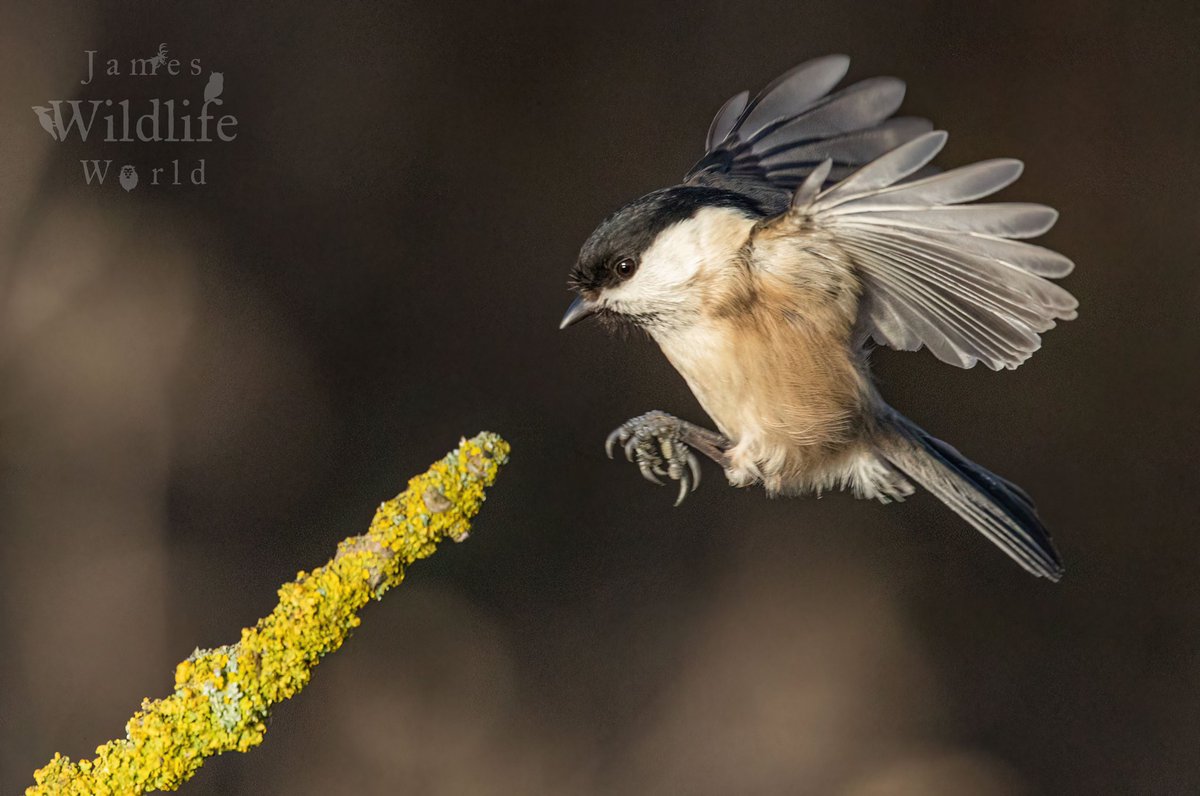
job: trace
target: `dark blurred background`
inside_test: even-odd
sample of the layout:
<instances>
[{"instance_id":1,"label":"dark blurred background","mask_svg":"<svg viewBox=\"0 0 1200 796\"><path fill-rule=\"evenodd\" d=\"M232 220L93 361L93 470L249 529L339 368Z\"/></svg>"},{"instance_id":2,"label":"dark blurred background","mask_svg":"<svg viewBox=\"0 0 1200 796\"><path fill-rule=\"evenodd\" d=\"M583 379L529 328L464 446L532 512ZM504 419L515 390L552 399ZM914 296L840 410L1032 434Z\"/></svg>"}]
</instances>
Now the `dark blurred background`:
<instances>
[{"instance_id":1,"label":"dark blurred background","mask_svg":"<svg viewBox=\"0 0 1200 796\"><path fill-rule=\"evenodd\" d=\"M169 694L173 665L196 647L230 642L274 604L277 585L329 557L338 538L364 530L376 505L466 435L484 428L505 434L515 450L468 543L443 550L379 605L300 697L276 710L264 747L211 761L184 790L189 794L606 793L986 794L1198 793L1200 785L1200 604L1197 586L1198 177L1200 9L1190 3L1049 2L523 3L51 3L4 3L0 49L0 792L18 793L56 750L77 758L117 736L142 697ZM675 181L699 155L712 112L736 90L757 88L797 62L830 51L853 55L851 79L894 73L910 82L905 108L952 131L944 166L1000 155L1022 157L1028 171L1004 196L1051 203L1063 217L1044 241L1079 263L1065 285L1081 299L1081 317L1047 334L1043 351L1015 373L952 370L924 353L875 355L885 395L920 423L1033 493L1068 563L1060 586L1032 579L927 494L888 508L846 497L776 501L725 486L716 468L682 508L601 449L611 427L652 407L704 420L687 388L648 340L612 338L593 326L558 333L568 267L593 224L625 200ZM199 98L211 70L224 73L223 112L238 117L235 141L191 144L51 141L30 109L51 99ZM151 56L161 42L201 76L85 78L85 49L122 60ZM106 185L84 185L80 159L114 159ZM149 185L149 169L179 158L185 185ZM119 164L135 164L142 184L127 193L114 184ZM200 157L207 184L185 184Z\"/></svg>"}]
</instances>

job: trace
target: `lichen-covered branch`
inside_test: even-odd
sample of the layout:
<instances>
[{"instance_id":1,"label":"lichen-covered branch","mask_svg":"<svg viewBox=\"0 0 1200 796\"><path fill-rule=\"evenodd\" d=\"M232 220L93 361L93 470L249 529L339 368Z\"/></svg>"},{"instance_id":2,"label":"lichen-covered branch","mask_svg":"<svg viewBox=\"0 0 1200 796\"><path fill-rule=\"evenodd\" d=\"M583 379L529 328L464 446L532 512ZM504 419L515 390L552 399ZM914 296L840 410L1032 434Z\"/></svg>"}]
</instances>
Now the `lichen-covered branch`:
<instances>
[{"instance_id":1,"label":"lichen-covered branch","mask_svg":"<svg viewBox=\"0 0 1200 796\"><path fill-rule=\"evenodd\" d=\"M408 564L432 554L442 539L463 540L500 467L507 459L509 447L500 437L486 432L466 441L423 474L412 479L403 493L380 506L367 533L343 540L330 562L280 587L278 606L253 627L242 630L240 642L214 649L197 650L176 668L174 694L160 700L147 700L126 726L126 737L98 747L95 759L76 762L59 755L38 771L27 795L71 794L101 796L175 790L202 766L205 758L228 751L246 751L262 742L270 707L302 690L322 656L337 650L360 622L358 611L402 581Z\"/></svg>"}]
</instances>

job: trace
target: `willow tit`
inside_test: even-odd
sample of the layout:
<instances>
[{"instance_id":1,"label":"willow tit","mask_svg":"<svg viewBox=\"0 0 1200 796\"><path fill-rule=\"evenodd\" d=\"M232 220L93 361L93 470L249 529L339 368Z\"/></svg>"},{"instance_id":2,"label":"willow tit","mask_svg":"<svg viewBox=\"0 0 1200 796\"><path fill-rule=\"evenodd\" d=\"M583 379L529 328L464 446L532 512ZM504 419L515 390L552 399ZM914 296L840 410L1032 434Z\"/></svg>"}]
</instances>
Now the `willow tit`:
<instances>
[{"instance_id":1,"label":"willow tit","mask_svg":"<svg viewBox=\"0 0 1200 796\"><path fill-rule=\"evenodd\" d=\"M578 294L561 321L561 329L590 316L639 327L653 337L720 431L712 431L657 411L630 420L608 436L607 452L620 445L649 481L678 480L680 502L701 480L695 450L719 463L732 485L762 484L770 495L816 493L840 487L886 503L912 494L914 481L932 493L1034 575L1059 580L1062 562L1027 493L920 429L885 403L872 380L867 356L872 343L902 350L928 349L940 360L959 367L1016 368L1041 346L1040 333L1076 315L1077 301L1047 278L1065 277L1074 266L1064 255L1021 241L1047 232L1058 213L1043 205L1020 203L964 204L1001 190L1020 176L1021 161L998 158L939 173L929 165L948 137L921 118L894 117L906 90L901 80L885 77L864 80L832 93L850 64L839 54L806 62L775 80L752 101L745 91L725 102L709 128L706 153L679 185L650 193L620 208L598 226L582 248L569 284Z\"/></svg>"}]
</instances>

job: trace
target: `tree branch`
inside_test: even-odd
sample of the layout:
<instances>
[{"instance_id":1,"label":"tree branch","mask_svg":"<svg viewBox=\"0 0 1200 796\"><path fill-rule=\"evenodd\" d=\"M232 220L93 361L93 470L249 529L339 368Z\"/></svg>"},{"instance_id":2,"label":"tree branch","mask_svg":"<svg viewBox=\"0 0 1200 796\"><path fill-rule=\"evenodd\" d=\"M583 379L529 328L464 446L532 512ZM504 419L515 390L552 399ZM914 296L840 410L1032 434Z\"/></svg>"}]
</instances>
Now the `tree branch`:
<instances>
[{"instance_id":1,"label":"tree branch","mask_svg":"<svg viewBox=\"0 0 1200 796\"><path fill-rule=\"evenodd\" d=\"M407 566L431 555L444 537L459 542L467 537L470 519L477 513L510 448L495 434L484 432L466 441L423 474L411 479L405 492L380 506L367 533L342 540L332 561L280 587L277 607L253 627L243 629L238 643L207 650L198 649L176 667L174 695L158 700L146 700L126 725L126 737L97 747L95 759L76 762L58 754L34 775L37 784L26 789L26 796L57 794L130 794L174 790L193 775L208 757L228 751L244 752L262 742L271 706L298 693L308 682L321 657L338 649L360 621L357 613L370 599L378 599L403 580Z\"/></svg>"}]
</instances>

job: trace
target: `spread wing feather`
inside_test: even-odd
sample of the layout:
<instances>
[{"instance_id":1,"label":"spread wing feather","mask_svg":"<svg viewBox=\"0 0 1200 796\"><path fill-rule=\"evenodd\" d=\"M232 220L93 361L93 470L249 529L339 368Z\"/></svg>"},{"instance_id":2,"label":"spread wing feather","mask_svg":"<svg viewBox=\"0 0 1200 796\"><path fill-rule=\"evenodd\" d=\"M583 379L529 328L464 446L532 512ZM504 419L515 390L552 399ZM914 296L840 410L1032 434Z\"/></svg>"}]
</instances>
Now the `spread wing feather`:
<instances>
[{"instance_id":1,"label":"spread wing feather","mask_svg":"<svg viewBox=\"0 0 1200 796\"><path fill-rule=\"evenodd\" d=\"M861 212L867 209L884 209L908 206L922 206L952 204L974 201L1009 185L1019 177L1023 167L1020 161L1013 159L997 159L980 162L939 174L934 177L905 182L858 196L850 196L841 200L842 210L836 201L829 201L826 206L833 212Z\"/></svg>"},{"instance_id":2,"label":"spread wing feather","mask_svg":"<svg viewBox=\"0 0 1200 796\"><path fill-rule=\"evenodd\" d=\"M706 154L684 178L690 184L724 187L751 195L771 214L784 212L791 196L789 215L805 228L824 228L855 263L864 287L859 318L863 334L886 346L907 351L927 346L939 359L964 368L981 362L994 369L1017 367L1040 346L1040 334L1061 320L1075 317L1076 300L1067 292L1046 279L1066 276L1074 265L1060 253L1022 241L1046 233L1058 216L1052 208L1030 203L967 204L1001 190L1019 178L1023 164L1013 159L988 160L930 176L932 162L948 138L924 119L893 116L904 98L904 83L892 77L871 78L834 91L850 67L847 56L833 55L803 63L772 82L753 100L745 91L728 100L714 118L706 140Z\"/></svg>"},{"instance_id":3,"label":"spread wing feather","mask_svg":"<svg viewBox=\"0 0 1200 796\"><path fill-rule=\"evenodd\" d=\"M993 369L1016 368L1040 347L1040 333L1075 315L1077 302L1068 292L1044 278L1064 276L1073 268L1070 260L1050 250L1020 241L1046 233L1058 216L1052 208L1032 203L961 204L992 194L1016 180L1022 167L1017 160L992 160L905 183L906 178L925 167L945 144L945 132L927 132L883 155L815 196L798 193L789 215L829 232L858 268L865 290L860 319L863 332L885 346L910 351L925 345L941 360L967 369L980 361Z\"/></svg>"},{"instance_id":4,"label":"spread wing feather","mask_svg":"<svg viewBox=\"0 0 1200 796\"><path fill-rule=\"evenodd\" d=\"M712 149L714 145L725 139L729 134L745 109L749 99L749 91L742 91L727 101L718 112L711 124L706 140L706 150Z\"/></svg>"},{"instance_id":5,"label":"spread wing feather","mask_svg":"<svg viewBox=\"0 0 1200 796\"><path fill-rule=\"evenodd\" d=\"M849 57L833 54L801 64L772 82L750 102L745 91L728 100L714 118L706 140L706 155L686 174L685 183L745 187L746 182L758 183L763 189L794 190L816 166L827 159L834 162L828 178L836 180L932 128L924 118L889 118L901 105L905 89L904 82L891 77L869 78L831 94L848 70Z\"/></svg>"}]
</instances>

